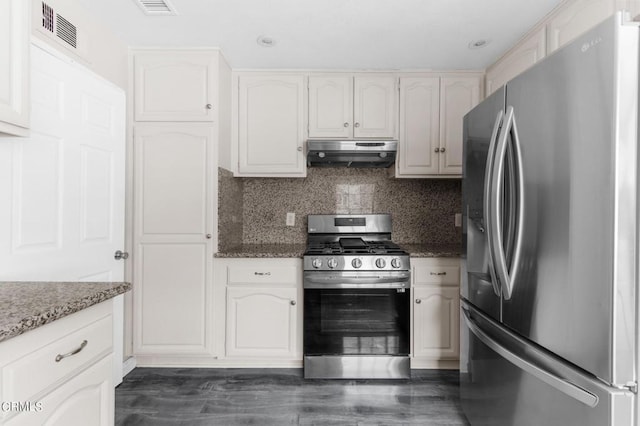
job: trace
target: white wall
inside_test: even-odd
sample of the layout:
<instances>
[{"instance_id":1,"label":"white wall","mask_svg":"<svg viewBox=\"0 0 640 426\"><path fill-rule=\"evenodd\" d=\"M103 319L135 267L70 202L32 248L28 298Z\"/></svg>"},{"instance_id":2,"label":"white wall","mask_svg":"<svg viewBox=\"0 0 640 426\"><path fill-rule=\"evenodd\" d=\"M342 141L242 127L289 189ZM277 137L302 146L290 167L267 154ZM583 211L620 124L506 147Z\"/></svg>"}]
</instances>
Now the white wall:
<instances>
[{"instance_id":1,"label":"white wall","mask_svg":"<svg viewBox=\"0 0 640 426\"><path fill-rule=\"evenodd\" d=\"M73 0L46 0L45 2L58 13L78 28L78 47L75 51L64 42L58 39L52 34L42 30L42 0L32 0L32 35L62 51L99 75L126 90L127 86L127 46L109 30L88 10L79 5Z\"/></svg>"}]
</instances>

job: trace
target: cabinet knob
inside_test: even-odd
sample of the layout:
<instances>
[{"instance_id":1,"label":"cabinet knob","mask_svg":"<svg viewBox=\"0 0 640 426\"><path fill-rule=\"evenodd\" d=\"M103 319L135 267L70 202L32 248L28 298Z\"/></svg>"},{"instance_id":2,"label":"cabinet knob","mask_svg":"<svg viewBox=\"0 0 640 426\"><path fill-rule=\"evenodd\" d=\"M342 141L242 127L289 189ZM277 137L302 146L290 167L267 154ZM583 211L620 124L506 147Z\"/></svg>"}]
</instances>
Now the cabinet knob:
<instances>
[{"instance_id":1,"label":"cabinet knob","mask_svg":"<svg viewBox=\"0 0 640 426\"><path fill-rule=\"evenodd\" d=\"M210 109L208 110L212 109L212 104L206 104L206 109Z\"/></svg>"},{"instance_id":2,"label":"cabinet knob","mask_svg":"<svg viewBox=\"0 0 640 426\"><path fill-rule=\"evenodd\" d=\"M420 304L421 303L421 299L416 299L415 303L416 301L416 304Z\"/></svg>"},{"instance_id":3,"label":"cabinet knob","mask_svg":"<svg viewBox=\"0 0 640 426\"><path fill-rule=\"evenodd\" d=\"M297 151L301 152L303 149L300 145L298 148L297 146Z\"/></svg>"},{"instance_id":4,"label":"cabinet knob","mask_svg":"<svg viewBox=\"0 0 640 426\"><path fill-rule=\"evenodd\" d=\"M344 125L345 128L349 127L349 123L347 122L345 122Z\"/></svg>"},{"instance_id":5,"label":"cabinet knob","mask_svg":"<svg viewBox=\"0 0 640 426\"><path fill-rule=\"evenodd\" d=\"M440 148L436 147L434 150L434 152L439 153L440 152Z\"/></svg>"},{"instance_id":6,"label":"cabinet knob","mask_svg":"<svg viewBox=\"0 0 640 426\"><path fill-rule=\"evenodd\" d=\"M441 149L440 147L440 152L443 153L445 152L445 148L443 146Z\"/></svg>"},{"instance_id":7,"label":"cabinet knob","mask_svg":"<svg viewBox=\"0 0 640 426\"><path fill-rule=\"evenodd\" d=\"M206 234L206 238L209 239L213 238L212 237L212 234Z\"/></svg>"},{"instance_id":8,"label":"cabinet knob","mask_svg":"<svg viewBox=\"0 0 640 426\"><path fill-rule=\"evenodd\" d=\"M296 301L295 300L291 300L290 303L293 307L294 306L296 305Z\"/></svg>"},{"instance_id":9,"label":"cabinet knob","mask_svg":"<svg viewBox=\"0 0 640 426\"><path fill-rule=\"evenodd\" d=\"M360 123L356 122L354 125L354 127L358 128L359 126L360 128Z\"/></svg>"}]
</instances>

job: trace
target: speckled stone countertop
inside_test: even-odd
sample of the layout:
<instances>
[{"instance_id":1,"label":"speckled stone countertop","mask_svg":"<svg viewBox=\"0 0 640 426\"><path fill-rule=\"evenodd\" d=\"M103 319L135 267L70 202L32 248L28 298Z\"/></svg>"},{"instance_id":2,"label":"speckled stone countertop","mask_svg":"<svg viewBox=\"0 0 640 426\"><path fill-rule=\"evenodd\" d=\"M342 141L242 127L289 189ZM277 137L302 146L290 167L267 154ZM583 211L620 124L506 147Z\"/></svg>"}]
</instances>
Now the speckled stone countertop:
<instances>
[{"instance_id":1,"label":"speckled stone countertop","mask_svg":"<svg viewBox=\"0 0 640 426\"><path fill-rule=\"evenodd\" d=\"M460 245L427 244L405 244L399 243L399 246L408 252L411 257L426 257L424 258L433 257L460 257L462 253L462 249Z\"/></svg>"},{"instance_id":2,"label":"speckled stone countertop","mask_svg":"<svg viewBox=\"0 0 640 426\"><path fill-rule=\"evenodd\" d=\"M232 247L223 251L216 253L214 257L223 258L302 258L306 248L306 244L243 244L241 245Z\"/></svg>"},{"instance_id":3,"label":"speckled stone countertop","mask_svg":"<svg viewBox=\"0 0 640 426\"><path fill-rule=\"evenodd\" d=\"M131 287L130 283L120 282L0 282L0 342L19 335L61 318L129 291Z\"/></svg>"},{"instance_id":4,"label":"speckled stone countertop","mask_svg":"<svg viewBox=\"0 0 640 426\"><path fill-rule=\"evenodd\" d=\"M306 245L302 244L243 244L245 245L236 246L221 252L216 253L214 257L221 258L302 258L305 251ZM409 253L411 257L461 257L461 247L457 245L427 244L398 244Z\"/></svg>"}]
</instances>

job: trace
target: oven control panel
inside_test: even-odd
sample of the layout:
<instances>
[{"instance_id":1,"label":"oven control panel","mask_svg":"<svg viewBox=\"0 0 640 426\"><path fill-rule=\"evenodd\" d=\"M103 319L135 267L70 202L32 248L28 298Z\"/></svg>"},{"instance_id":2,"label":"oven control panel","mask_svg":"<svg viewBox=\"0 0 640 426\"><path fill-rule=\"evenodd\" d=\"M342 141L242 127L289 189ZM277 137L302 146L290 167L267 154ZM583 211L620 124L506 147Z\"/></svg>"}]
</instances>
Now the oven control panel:
<instances>
[{"instance_id":1,"label":"oven control panel","mask_svg":"<svg viewBox=\"0 0 640 426\"><path fill-rule=\"evenodd\" d=\"M313 256L304 256L304 270L308 270L329 271L333 270L340 271L358 270L369 271L388 271L397 270L402 271L410 269L409 256L404 255L398 256L379 255L351 256L311 255Z\"/></svg>"}]
</instances>

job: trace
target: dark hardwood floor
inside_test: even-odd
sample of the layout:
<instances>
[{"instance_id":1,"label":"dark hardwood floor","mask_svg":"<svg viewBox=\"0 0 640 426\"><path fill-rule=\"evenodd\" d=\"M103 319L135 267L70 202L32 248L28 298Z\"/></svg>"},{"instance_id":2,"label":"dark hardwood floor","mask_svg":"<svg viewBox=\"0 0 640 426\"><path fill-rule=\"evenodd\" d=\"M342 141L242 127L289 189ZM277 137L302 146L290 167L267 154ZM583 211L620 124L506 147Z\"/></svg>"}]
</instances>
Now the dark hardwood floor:
<instances>
[{"instance_id":1,"label":"dark hardwood floor","mask_svg":"<svg viewBox=\"0 0 640 426\"><path fill-rule=\"evenodd\" d=\"M301 369L193 369L135 368L116 389L116 425L182 425L186 426L215 425L389 425L453 426L468 425L460 407L458 393L458 371L413 370L411 380L303 380Z\"/></svg>"}]
</instances>

